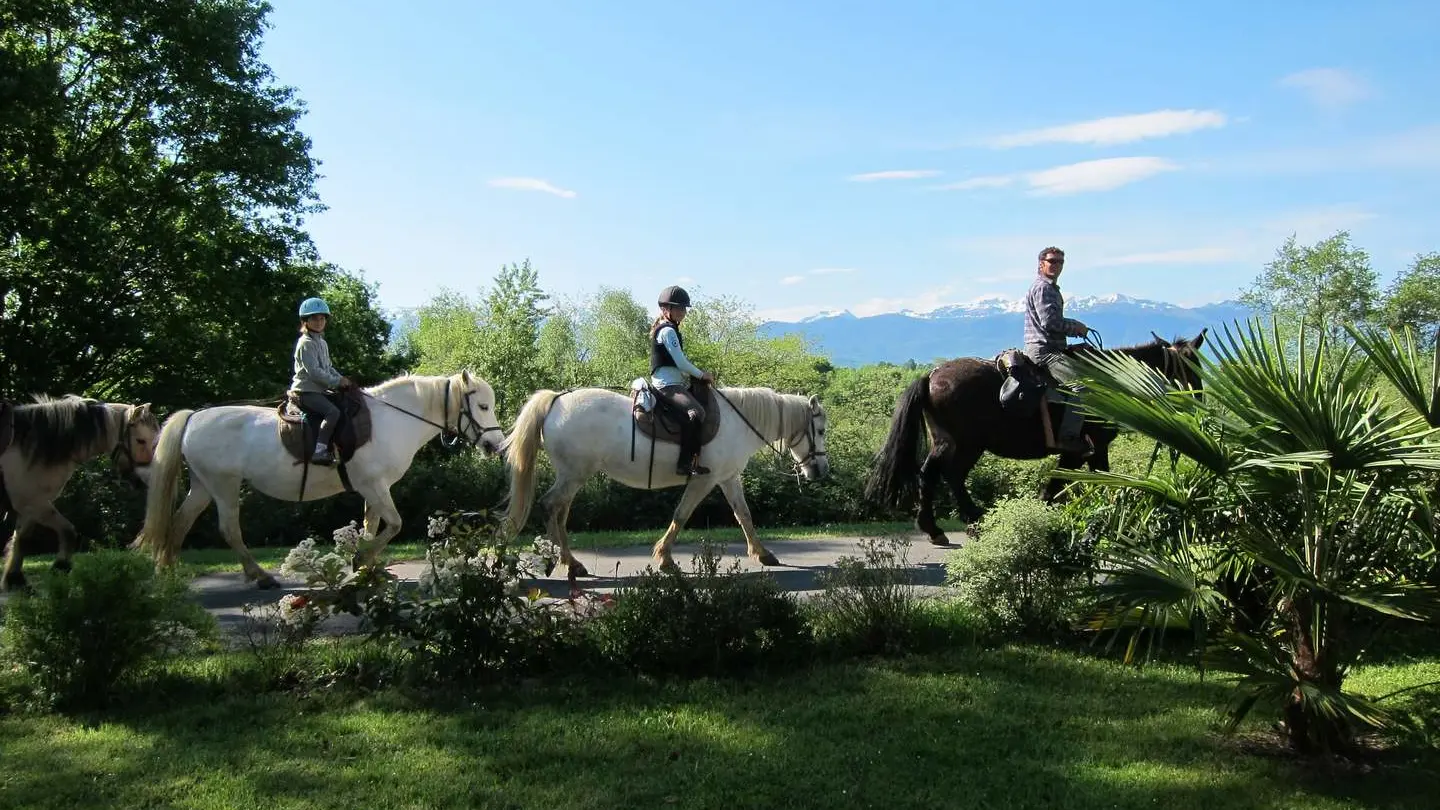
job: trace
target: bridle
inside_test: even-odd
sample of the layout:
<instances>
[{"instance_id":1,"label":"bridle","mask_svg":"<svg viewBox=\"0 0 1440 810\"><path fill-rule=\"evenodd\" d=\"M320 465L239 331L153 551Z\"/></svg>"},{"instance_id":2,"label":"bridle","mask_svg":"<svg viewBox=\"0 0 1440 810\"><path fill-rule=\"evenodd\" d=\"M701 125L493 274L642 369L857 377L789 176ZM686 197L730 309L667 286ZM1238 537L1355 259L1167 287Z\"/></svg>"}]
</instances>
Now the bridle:
<instances>
[{"instance_id":1,"label":"bridle","mask_svg":"<svg viewBox=\"0 0 1440 810\"><path fill-rule=\"evenodd\" d=\"M814 423L820 414L814 407L810 407L806 425L785 440L784 447L794 448L802 434L806 436L808 443L808 453L798 461L791 459L794 474L801 474L805 465L819 458L828 458L828 452L818 450L818 429ZM782 462L786 457L783 450L779 449L754 426L741 410L736 407L717 387L712 391L722 399L726 401L745 424ZM780 435L785 437L784 422L784 403L781 399L777 404L777 410L779 415Z\"/></svg>"},{"instance_id":2,"label":"bridle","mask_svg":"<svg viewBox=\"0 0 1440 810\"><path fill-rule=\"evenodd\" d=\"M503 437L504 429L499 426L481 426L471 413L471 398L477 392L467 389L462 396L462 405L457 415L455 428L449 428L451 379L446 377L442 410L442 425L437 423L419 414L379 398L362 389L358 389L361 394L386 406L439 429L441 433L441 444L448 448L453 448L463 441L472 446L478 445L486 433L492 431L500 432Z\"/></svg>"}]
</instances>

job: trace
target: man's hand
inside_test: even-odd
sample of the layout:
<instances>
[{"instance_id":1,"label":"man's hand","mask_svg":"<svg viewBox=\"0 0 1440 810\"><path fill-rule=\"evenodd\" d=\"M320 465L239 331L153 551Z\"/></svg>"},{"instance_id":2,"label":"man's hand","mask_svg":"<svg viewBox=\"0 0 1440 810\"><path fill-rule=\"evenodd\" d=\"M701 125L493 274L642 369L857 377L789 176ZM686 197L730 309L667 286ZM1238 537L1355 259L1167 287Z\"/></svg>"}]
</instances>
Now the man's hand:
<instances>
[{"instance_id":1,"label":"man's hand","mask_svg":"<svg viewBox=\"0 0 1440 810\"><path fill-rule=\"evenodd\" d=\"M338 386L340 390L347 390L354 387L353 381L349 378L345 376L342 376Z\"/></svg>"},{"instance_id":2,"label":"man's hand","mask_svg":"<svg viewBox=\"0 0 1440 810\"><path fill-rule=\"evenodd\" d=\"M1090 330L1086 325L1078 321L1076 321L1073 326L1070 334L1075 337L1083 338L1087 337Z\"/></svg>"}]
</instances>

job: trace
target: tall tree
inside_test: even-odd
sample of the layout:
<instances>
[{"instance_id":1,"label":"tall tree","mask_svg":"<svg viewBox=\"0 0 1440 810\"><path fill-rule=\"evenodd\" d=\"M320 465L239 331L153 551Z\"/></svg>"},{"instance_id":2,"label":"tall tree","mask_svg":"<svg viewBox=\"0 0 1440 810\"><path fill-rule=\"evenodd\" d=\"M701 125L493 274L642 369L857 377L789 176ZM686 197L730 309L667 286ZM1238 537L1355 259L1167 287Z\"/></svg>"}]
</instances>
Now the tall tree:
<instances>
[{"instance_id":1,"label":"tall tree","mask_svg":"<svg viewBox=\"0 0 1440 810\"><path fill-rule=\"evenodd\" d=\"M1382 309L1382 317L1385 325L1398 330L1408 327L1414 331L1425 347L1433 346L1440 323L1440 253L1432 252L1417 255L1409 267L1398 276L1387 290Z\"/></svg>"},{"instance_id":2,"label":"tall tree","mask_svg":"<svg viewBox=\"0 0 1440 810\"><path fill-rule=\"evenodd\" d=\"M0 276L0 384L10 396L65 389L179 405L251 395L267 387L291 349L283 336L293 328L295 302L313 292L315 255L302 226L304 216L321 208L314 194L315 164L297 124L304 109L290 88L277 86L258 55L269 4L252 0L81 0L63 2L0 2Z\"/></svg>"},{"instance_id":3,"label":"tall tree","mask_svg":"<svg viewBox=\"0 0 1440 810\"><path fill-rule=\"evenodd\" d=\"M1365 250L1351 245L1349 231L1342 231L1311 246L1298 245L1294 235L1288 238L1258 278L1241 296L1241 301L1273 318L1291 331L1302 323L1312 332L1323 332L1330 346L1337 346L1348 340L1344 324L1361 325L1371 320L1379 303L1378 280Z\"/></svg>"}]
</instances>

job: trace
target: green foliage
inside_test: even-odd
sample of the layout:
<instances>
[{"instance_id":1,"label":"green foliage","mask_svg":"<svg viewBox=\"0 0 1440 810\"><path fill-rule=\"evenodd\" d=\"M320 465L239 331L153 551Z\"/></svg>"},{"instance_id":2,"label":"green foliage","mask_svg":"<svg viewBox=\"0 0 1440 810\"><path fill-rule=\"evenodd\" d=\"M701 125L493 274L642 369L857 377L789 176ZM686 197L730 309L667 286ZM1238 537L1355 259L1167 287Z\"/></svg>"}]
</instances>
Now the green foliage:
<instances>
[{"instance_id":1,"label":"green foliage","mask_svg":"<svg viewBox=\"0 0 1440 810\"><path fill-rule=\"evenodd\" d=\"M1292 746L1304 752L1348 749L1361 731L1387 723L1384 712L1344 687L1347 674L1377 635L1396 622L1440 620L1440 589L1423 581L1435 563L1433 501L1440 451L1428 418L1433 410L1433 369L1397 342L1352 329L1348 347L1331 348L1323 331L1313 345L1303 325L1292 353L1274 321L1268 331L1256 324L1212 341L1216 358L1203 357L1204 399L1170 389L1163 378L1128 358L1087 360L1088 404L1101 415L1180 451L1189 463L1138 474L1063 472L1066 477L1134 492L1097 557L1105 576L1097 591L1097 627L1154 634L1168 627L1186 627L1205 648L1205 663L1238 675L1241 691L1231 713L1234 724L1260 705L1282 717ZM1388 401L1369 381L1378 373L1407 396Z\"/></svg>"},{"instance_id":2,"label":"green foliage","mask_svg":"<svg viewBox=\"0 0 1440 810\"><path fill-rule=\"evenodd\" d=\"M837 560L834 570L821 573L817 579L824 589L808 606L817 639L823 644L854 654L896 654L913 650L926 629L924 608L910 580L906 552L907 538L865 538L861 543L861 556L844 556Z\"/></svg>"},{"instance_id":3,"label":"green foliage","mask_svg":"<svg viewBox=\"0 0 1440 810\"><path fill-rule=\"evenodd\" d=\"M157 573L151 560L129 552L109 550L74 556L72 572L47 571L39 576L33 593L17 592L6 605L3 630L4 657L22 666L32 685L50 705L63 710L84 710L106 706L116 689L138 674L145 665L173 650L214 633L214 619L188 597L187 583L174 573Z\"/></svg>"},{"instance_id":4,"label":"green foliage","mask_svg":"<svg viewBox=\"0 0 1440 810\"><path fill-rule=\"evenodd\" d=\"M1440 253L1432 252L1417 255L1410 266L1396 277L1386 292L1381 315L1383 324L1398 332L1408 328L1418 333L1422 347L1432 347L1435 343L1437 326L1440 322Z\"/></svg>"},{"instance_id":5,"label":"green foliage","mask_svg":"<svg viewBox=\"0 0 1440 810\"><path fill-rule=\"evenodd\" d=\"M1010 498L999 501L978 523L970 527L970 537L960 549L947 554L947 581L956 588L959 602L979 617L992 632L1029 634L1054 632L1065 627L1073 612L1075 587L1086 568L1084 549L1073 543L1063 512L1034 498Z\"/></svg>"},{"instance_id":6,"label":"green foliage","mask_svg":"<svg viewBox=\"0 0 1440 810\"><path fill-rule=\"evenodd\" d=\"M1262 274L1241 297L1241 301L1275 318L1291 330L1303 325L1313 333L1324 333L1332 346L1339 346L1345 323L1364 323L1372 317L1378 303L1378 281L1367 252L1352 245L1347 231L1342 231L1311 246L1298 245L1293 235L1277 250L1276 257L1266 265Z\"/></svg>"},{"instance_id":7,"label":"green foliage","mask_svg":"<svg viewBox=\"0 0 1440 810\"><path fill-rule=\"evenodd\" d=\"M794 666L806 661L814 639L795 598L782 590L769 575L740 574L737 560L728 572L721 573L717 555L708 543L696 554L692 573L646 571L635 584L617 591L614 606L594 619L594 630L602 654L626 669L644 674L689 677L773 671Z\"/></svg>"}]
</instances>

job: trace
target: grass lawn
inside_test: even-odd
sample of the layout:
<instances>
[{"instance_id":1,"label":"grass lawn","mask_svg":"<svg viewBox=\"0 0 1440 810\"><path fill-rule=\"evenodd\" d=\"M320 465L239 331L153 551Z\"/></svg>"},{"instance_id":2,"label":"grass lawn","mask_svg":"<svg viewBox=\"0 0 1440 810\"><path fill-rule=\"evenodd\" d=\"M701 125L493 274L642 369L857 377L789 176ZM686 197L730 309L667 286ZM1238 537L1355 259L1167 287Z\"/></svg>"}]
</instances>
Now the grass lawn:
<instances>
[{"instance_id":1,"label":"grass lawn","mask_svg":"<svg viewBox=\"0 0 1440 810\"><path fill-rule=\"evenodd\" d=\"M1307 765L1253 742L1264 733L1258 722L1234 739L1217 734L1217 709L1229 690L1180 667L1160 666L1140 671L1056 649L1022 645L988 649L974 647L890 662L819 665L801 674L765 680L652 684L632 680L538 683L446 704L420 702L399 692L225 695L223 659L190 665L212 680L207 695L154 693L148 705L101 717L92 725L53 716L0 716L0 808L148 807L302 809L329 807L440 808L1083 808L1433 808L1440 793L1440 751L1413 743L1384 753L1368 768ZM1359 670L1354 683L1373 695L1440 678L1440 659Z\"/></svg>"},{"instance_id":2,"label":"grass lawn","mask_svg":"<svg viewBox=\"0 0 1440 810\"><path fill-rule=\"evenodd\" d=\"M914 532L913 524L907 523L883 523L849 523L812 526L759 528L757 532L764 543L783 542L788 539L811 539L827 537L884 536ZM663 533L663 528L649 530L571 533L571 548L577 552L595 548L610 548L652 545ZM181 564L193 575L221 572L238 572L241 568L234 552L227 547L181 550ZM718 542L743 544L743 535L737 525L703 529L688 529L679 536L682 543L694 543L706 538ZM273 571L283 562L291 547L285 546L250 546L251 552L262 566ZM391 562L424 558L424 545L419 542L395 542L387 547L386 556ZM54 555L28 555L23 566L27 574L35 574L53 562ZM950 521L942 521L943 527L950 531L959 531L958 523L952 530Z\"/></svg>"}]
</instances>

